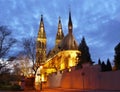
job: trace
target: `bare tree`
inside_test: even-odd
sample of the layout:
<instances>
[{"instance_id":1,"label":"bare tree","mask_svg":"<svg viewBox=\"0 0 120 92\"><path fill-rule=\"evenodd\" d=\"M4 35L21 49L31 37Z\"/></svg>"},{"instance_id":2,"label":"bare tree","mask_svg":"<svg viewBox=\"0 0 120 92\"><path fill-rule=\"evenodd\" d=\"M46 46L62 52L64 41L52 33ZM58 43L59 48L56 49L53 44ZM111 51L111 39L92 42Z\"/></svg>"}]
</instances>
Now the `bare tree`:
<instances>
[{"instance_id":1,"label":"bare tree","mask_svg":"<svg viewBox=\"0 0 120 92\"><path fill-rule=\"evenodd\" d=\"M7 62L3 62L1 63L0 61L0 76L4 74L6 74L10 72L10 68L7 67L8 63L7 65Z\"/></svg>"},{"instance_id":2,"label":"bare tree","mask_svg":"<svg viewBox=\"0 0 120 92\"><path fill-rule=\"evenodd\" d=\"M25 38L22 40L22 44L24 49L24 54L28 56L26 57L30 57L28 58L31 59L32 63L32 68L36 75L36 72L39 66L35 63L36 51L36 42L35 37L28 37L30 38Z\"/></svg>"},{"instance_id":3,"label":"bare tree","mask_svg":"<svg viewBox=\"0 0 120 92\"><path fill-rule=\"evenodd\" d=\"M6 67L8 66L8 62L4 61L4 57L8 55L9 52L12 47L16 42L16 38L15 40L11 35L11 30L10 30L5 26L0 26L0 75L2 75L10 72L10 68Z\"/></svg>"},{"instance_id":4,"label":"bare tree","mask_svg":"<svg viewBox=\"0 0 120 92\"><path fill-rule=\"evenodd\" d=\"M24 54L19 54L16 59L12 62L12 67L13 71L12 72L13 74L21 76L21 75L28 76L28 75L33 73L33 69L30 67L32 67L31 63L32 63L27 56L23 55Z\"/></svg>"},{"instance_id":5,"label":"bare tree","mask_svg":"<svg viewBox=\"0 0 120 92\"><path fill-rule=\"evenodd\" d=\"M11 47L16 43L16 38L15 40L12 36L11 38L11 31L5 26L0 26L0 58L1 58L5 57L8 53Z\"/></svg>"}]
</instances>

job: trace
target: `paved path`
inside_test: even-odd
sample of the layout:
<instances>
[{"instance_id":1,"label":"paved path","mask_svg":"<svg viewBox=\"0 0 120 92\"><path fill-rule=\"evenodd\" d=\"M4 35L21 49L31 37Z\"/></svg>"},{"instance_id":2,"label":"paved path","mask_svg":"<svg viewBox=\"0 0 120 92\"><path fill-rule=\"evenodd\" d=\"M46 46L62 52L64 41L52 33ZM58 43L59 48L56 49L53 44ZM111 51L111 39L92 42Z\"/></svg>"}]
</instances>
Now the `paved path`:
<instances>
[{"instance_id":1,"label":"paved path","mask_svg":"<svg viewBox=\"0 0 120 92\"><path fill-rule=\"evenodd\" d=\"M43 89L42 91L32 90L18 91L0 91L1 92L120 92L120 91L116 91L104 90L87 90L73 89L67 89L59 88L55 88L53 89Z\"/></svg>"},{"instance_id":2,"label":"paved path","mask_svg":"<svg viewBox=\"0 0 120 92\"><path fill-rule=\"evenodd\" d=\"M59 88L56 88L52 89L42 89L44 90L40 92L120 92L120 91L116 91L115 89L115 91L105 90L86 90L74 89L65 89Z\"/></svg>"}]
</instances>

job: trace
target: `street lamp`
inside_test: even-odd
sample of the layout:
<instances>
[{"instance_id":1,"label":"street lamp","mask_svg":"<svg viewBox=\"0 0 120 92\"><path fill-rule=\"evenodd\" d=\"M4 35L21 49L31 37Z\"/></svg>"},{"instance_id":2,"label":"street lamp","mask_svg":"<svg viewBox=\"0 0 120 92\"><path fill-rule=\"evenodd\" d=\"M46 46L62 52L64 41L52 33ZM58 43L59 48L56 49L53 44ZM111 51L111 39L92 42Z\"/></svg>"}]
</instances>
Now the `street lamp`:
<instances>
[{"instance_id":1,"label":"street lamp","mask_svg":"<svg viewBox=\"0 0 120 92\"><path fill-rule=\"evenodd\" d=\"M40 90L42 90L42 74L40 74ZM40 67L40 73L43 68L42 64Z\"/></svg>"},{"instance_id":2,"label":"street lamp","mask_svg":"<svg viewBox=\"0 0 120 92\"><path fill-rule=\"evenodd\" d=\"M40 92L42 89L42 83L41 74L38 74L36 75L40 77Z\"/></svg>"}]
</instances>

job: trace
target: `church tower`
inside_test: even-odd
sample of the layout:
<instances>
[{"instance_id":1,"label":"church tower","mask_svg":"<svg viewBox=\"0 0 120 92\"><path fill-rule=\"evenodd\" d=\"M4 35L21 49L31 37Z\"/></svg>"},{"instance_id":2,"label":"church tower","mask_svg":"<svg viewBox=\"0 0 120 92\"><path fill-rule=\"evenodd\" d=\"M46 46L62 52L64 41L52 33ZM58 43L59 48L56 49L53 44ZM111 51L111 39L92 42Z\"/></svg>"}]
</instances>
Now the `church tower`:
<instances>
[{"instance_id":1,"label":"church tower","mask_svg":"<svg viewBox=\"0 0 120 92\"><path fill-rule=\"evenodd\" d=\"M61 18L59 16L58 29L56 36L56 39L55 46L59 46L58 45L64 37L64 34L62 29Z\"/></svg>"},{"instance_id":2,"label":"church tower","mask_svg":"<svg viewBox=\"0 0 120 92\"><path fill-rule=\"evenodd\" d=\"M37 40L36 47L36 63L40 65L41 64L45 62L46 58L46 35L44 26L43 15L41 15L41 19L39 29Z\"/></svg>"}]
</instances>

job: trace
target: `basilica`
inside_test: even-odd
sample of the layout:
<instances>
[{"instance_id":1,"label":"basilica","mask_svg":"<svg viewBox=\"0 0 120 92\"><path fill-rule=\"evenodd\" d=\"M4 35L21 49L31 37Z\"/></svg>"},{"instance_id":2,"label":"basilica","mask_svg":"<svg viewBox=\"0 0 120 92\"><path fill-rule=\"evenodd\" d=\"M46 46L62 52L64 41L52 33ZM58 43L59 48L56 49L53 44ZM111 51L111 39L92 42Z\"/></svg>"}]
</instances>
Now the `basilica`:
<instances>
[{"instance_id":1,"label":"basilica","mask_svg":"<svg viewBox=\"0 0 120 92\"><path fill-rule=\"evenodd\" d=\"M52 73L59 71L63 71L65 69L69 69L70 72L71 67L76 66L76 65L78 61L76 55L77 57L77 53L81 53L82 52L78 51L78 45L74 37L73 32L73 27L71 15L71 12L69 12L68 23L68 32L66 36L65 37L62 29L62 26L61 19L59 16L58 24L58 28L56 36L55 45L53 49L51 49L47 54L46 52L48 51L46 51L47 38L50 38L48 37L46 37L45 27L44 24L43 15L41 15L41 17L39 29L37 40L36 55L36 63L40 66L37 72L40 73L42 82L47 80L46 76Z\"/></svg>"},{"instance_id":2,"label":"basilica","mask_svg":"<svg viewBox=\"0 0 120 92\"><path fill-rule=\"evenodd\" d=\"M89 50L88 46L87 46L84 37L82 40L78 47L78 45L74 37L73 32L73 25L72 21L71 12L69 12L68 21L68 31L67 35L64 36L64 34L62 28L62 24L61 19L59 16L58 24L58 28L56 36L55 45L47 54L47 49L46 45L47 43L47 39L49 39L49 37L46 37L45 27L44 24L43 15L41 15L40 25L39 28L36 47L36 63L39 67L37 70L35 77L35 89L37 90L41 90L47 88L54 88L73 89L80 89L86 90L84 89L102 90L100 89L109 90L120 90L120 86L119 87L118 83L120 84L120 82L118 82L120 76L120 71L111 71L101 72L101 65L97 64L95 65L91 64L93 63L90 57ZM77 68L79 64L82 64L82 68L77 69ZM77 57L80 56L79 58Z\"/></svg>"}]
</instances>

